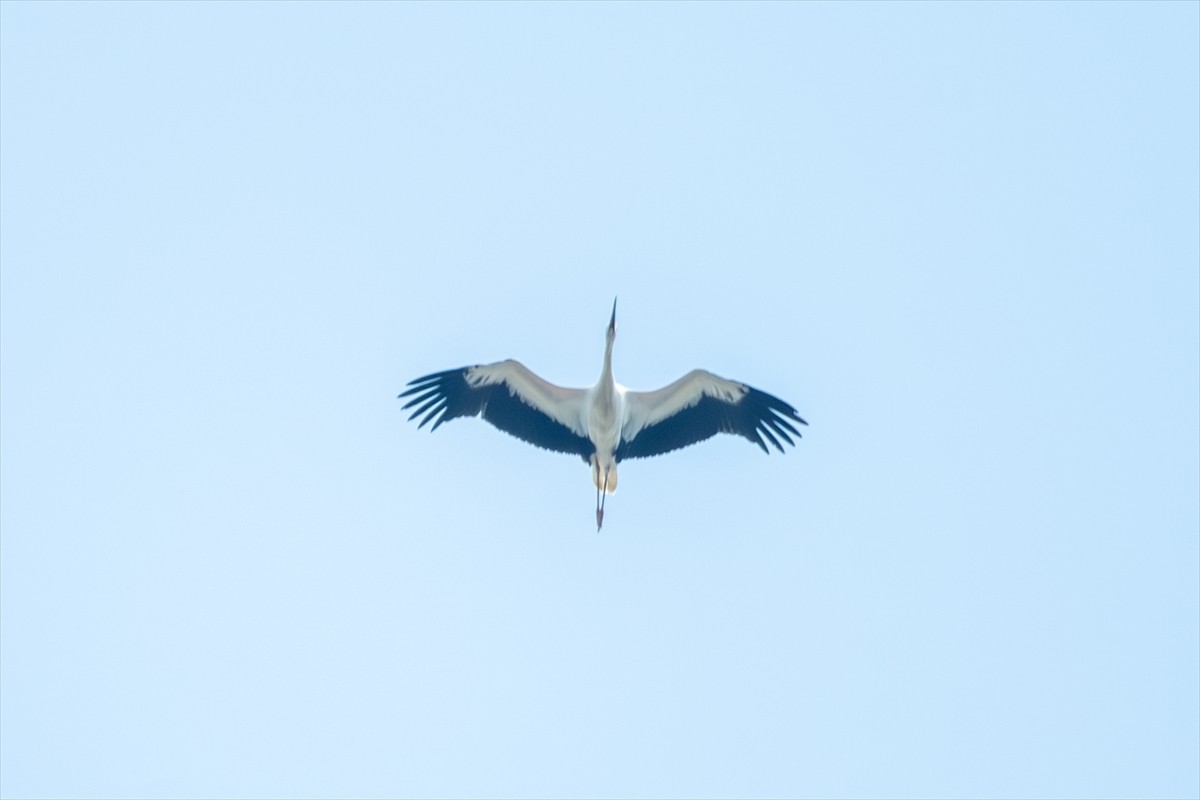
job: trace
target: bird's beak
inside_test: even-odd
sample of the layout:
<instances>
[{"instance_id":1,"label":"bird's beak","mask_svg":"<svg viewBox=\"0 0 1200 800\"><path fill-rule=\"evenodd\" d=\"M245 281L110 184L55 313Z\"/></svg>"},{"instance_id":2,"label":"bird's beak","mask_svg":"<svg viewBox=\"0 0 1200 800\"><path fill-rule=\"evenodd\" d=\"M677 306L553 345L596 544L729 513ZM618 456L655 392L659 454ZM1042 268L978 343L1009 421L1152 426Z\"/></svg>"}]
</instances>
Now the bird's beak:
<instances>
[{"instance_id":1,"label":"bird's beak","mask_svg":"<svg viewBox=\"0 0 1200 800\"><path fill-rule=\"evenodd\" d=\"M612 311L612 315L610 319L609 330L611 332L615 332L615 323L616 303L617 301L615 297Z\"/></svg>"}]
</instances>

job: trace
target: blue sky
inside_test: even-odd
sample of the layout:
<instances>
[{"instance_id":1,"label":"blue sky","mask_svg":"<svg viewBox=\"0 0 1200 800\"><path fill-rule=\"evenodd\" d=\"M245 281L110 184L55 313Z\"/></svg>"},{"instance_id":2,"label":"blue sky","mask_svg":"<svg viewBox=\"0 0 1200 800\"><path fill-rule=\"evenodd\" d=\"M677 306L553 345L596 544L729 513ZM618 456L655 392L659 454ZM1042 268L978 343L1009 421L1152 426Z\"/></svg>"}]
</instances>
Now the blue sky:
<instances>
[{"instance_id":1,"label":"blue sky","mask_svg":"<svg viewBox=\"0 0 1200 800\"><path fill-rule=\"evenodd\" d=\"M727 797L1193 797L1200 794L1200 11L1198 3L742 4L37 4L0 2L0 794L6 797ZM753 384L792 402L812 425L782 458L727 436L660 459L626 462L599 536L587 466L503 436L476 419L419 432L394 399L407 380L435 370L514 357L561 385L588 386L598 376L611 299L620 296L616 378L632 388L657 388L696 366Z\"/></svg>"}]
</instances>

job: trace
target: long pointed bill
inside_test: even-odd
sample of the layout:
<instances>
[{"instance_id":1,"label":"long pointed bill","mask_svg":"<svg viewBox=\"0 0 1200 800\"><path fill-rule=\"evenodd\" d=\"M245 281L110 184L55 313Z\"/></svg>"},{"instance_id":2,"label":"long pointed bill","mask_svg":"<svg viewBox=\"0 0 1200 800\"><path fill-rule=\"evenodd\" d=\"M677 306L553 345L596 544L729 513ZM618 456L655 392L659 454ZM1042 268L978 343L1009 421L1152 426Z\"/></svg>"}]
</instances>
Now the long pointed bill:
<instances>
[{"instance_id":1,"label":"long pointed bill","mask_svg":"<svg viewBox=\"0 0 1200 800\"><path fill-rule=\"evenodd\" d=\"M614 298L614 302L610 322L609 328L610 332L615 330L615 314L616 310L617 298Z\"/></svg>"}]
</instances>

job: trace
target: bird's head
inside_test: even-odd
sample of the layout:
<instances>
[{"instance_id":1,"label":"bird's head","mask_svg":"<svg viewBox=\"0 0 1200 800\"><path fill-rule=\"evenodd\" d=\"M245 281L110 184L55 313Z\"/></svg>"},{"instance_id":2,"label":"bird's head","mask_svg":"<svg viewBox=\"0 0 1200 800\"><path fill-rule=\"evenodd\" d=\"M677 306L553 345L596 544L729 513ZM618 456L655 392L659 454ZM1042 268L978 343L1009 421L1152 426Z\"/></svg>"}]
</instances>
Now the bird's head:
<instances>
[{"instance_id":1,"label":"bird's head","mask_svg":"<svg viewBox=\"0 0 1200 800\"><path fill-rule=\"evenodd\" d=\"M606 331L606 338L610 343L615 339L616 331L616 323L615 319L616 307L616 298L614 298L614 302L609 324Z\"/></svg>"}]
</instances>

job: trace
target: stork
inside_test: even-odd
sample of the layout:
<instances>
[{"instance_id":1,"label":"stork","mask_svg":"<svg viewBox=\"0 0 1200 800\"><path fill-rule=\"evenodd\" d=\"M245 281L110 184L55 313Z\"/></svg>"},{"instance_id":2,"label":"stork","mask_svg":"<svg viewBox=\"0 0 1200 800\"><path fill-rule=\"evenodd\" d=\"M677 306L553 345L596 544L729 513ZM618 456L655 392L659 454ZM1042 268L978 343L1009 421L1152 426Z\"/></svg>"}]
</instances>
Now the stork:
<instances>
[{"instance_id":1,"label":"stork","mask_svg":"<svg viewBox=\"0 0 1200 800\"><path fill-rule=\"evenodd\" d=\"M709 439L720 432L743 436L769 454L766 441L784 453L780 440L795 446L790 435L801 436L794 423L808 425L791 405L752 386L697 369L657 391L637 392L618 384L613 377L612 357L616 331L616 303L614 299L599 382L589 389L563 388L541 378L514 359L432 373L409 382L399 398L411 397L402 408L416 407L408 419L423 415L419 428L433 421L432 431L451 419L480 415L495 427L522 440L548 450L579 455L590 465L596 493L596 531L602 528L605 498L616 491L618 481L617 464L624 459L656 456Z\"/></svg>"}]
</instances>

